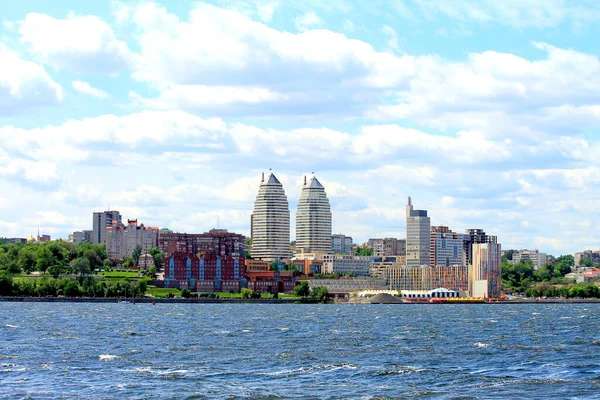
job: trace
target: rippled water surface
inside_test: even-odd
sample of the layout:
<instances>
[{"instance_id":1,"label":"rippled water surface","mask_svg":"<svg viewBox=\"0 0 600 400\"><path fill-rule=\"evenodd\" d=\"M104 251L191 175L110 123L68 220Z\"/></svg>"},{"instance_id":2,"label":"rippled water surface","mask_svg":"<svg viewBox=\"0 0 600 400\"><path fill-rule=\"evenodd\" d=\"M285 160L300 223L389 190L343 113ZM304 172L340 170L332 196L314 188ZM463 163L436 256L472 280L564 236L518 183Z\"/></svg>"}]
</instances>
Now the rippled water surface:
<instances>
[{"instance_id":1,"label":"rippled water surface","mask_svg":"<svg viewBox=\"0 0 600 400\"><path fill-rule=\"evenodd\" d=\"M0 398L180 399L193 398L436 398L448 399L504 398L600 398L600 304L520 305L355 305L165 304L21 303L0 302Z\"/></svg>"}]
</instances>

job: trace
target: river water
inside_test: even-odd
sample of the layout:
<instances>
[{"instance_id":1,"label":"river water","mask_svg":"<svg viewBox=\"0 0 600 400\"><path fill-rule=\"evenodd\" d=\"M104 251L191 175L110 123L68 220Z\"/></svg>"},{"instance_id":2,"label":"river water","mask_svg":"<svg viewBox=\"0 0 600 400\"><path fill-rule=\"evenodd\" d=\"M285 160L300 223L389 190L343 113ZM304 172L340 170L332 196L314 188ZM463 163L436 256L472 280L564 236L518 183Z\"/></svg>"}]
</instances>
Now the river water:
<instances>
[{"instance_id":1,"label":"river water","mask_svg":"<svg viewBox=\"0 0 600 400\"><path fill-rule=\"evenodd\" d=\"M257 304L164 304L20 303L0 302L0 398L67 399L73 398L98 399L307 398L329 399L350 398L463 399L576 398L583 399L600 398L600 304L475 305L331 305Z\"/></svg>"}]
</instances>

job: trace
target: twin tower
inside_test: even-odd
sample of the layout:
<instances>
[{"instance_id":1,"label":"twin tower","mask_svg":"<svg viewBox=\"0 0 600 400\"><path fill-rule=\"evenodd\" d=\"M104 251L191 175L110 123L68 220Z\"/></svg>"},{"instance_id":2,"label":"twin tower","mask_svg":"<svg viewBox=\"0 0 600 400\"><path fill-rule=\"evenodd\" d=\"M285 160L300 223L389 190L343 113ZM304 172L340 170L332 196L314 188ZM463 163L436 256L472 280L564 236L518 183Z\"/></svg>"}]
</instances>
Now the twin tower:
<instances>
[{"instance_id":1,"label":"twin tower","mask_svg":"<svg viewBox=\"0 0 600 400\"><path fill-rule=\"evenodd\" d=\"M288 201L282 185L272 172L266 180L263 172L261 183L251 218L252 258L267 260L277 260L288 259L292 257L292 252L290 246L290 213ZM297 208L296 223L296 251L307 253L316 252L332 253L332 218L330 204L323 187L314 175L309 182L304 177L304 183Z\"/></svg>"}]
</instances>

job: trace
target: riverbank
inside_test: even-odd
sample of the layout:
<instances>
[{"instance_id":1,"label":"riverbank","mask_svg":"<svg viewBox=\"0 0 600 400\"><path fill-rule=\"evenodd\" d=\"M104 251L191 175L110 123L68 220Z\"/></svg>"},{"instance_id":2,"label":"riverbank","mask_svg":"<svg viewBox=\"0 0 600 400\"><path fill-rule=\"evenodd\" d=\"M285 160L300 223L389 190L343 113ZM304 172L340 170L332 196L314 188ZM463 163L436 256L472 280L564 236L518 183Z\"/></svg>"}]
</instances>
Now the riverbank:
<instances>
[{"instance_id":1,"label":"riverbank","mask_svg":"<svg viewBox=\"0 0 600 400\"><path fill-rule=\"evenodd\" d=\"M93 298L71 297L0 297L0 302L4 301L11 302L55 302L60 303L73 302L82 303L86 302L93 303L121 303L123 302L141 304L153 304L164 303L175 304L179 303L194 304L209 303L213 304L218 303L241 303L264 304L315 304L320 302L316 299L310 298L276 299L254 299L224 298L218 299L200 298L196 299L170 298L112 298Z\"/></svg>"}]
</instances>

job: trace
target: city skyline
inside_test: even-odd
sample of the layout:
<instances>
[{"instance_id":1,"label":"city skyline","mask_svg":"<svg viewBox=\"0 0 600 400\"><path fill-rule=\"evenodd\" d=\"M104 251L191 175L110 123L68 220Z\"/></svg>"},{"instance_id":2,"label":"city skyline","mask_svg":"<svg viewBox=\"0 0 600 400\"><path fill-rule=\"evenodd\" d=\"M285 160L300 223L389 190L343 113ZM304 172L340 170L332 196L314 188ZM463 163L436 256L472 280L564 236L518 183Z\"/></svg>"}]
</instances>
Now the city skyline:
<instances>
[{"instance_id":1,"label":"city skyline","mask_svg":"<svg viewBox=\"0 0 600 400\"><path fill-rule=\"evenodd\" d=\"M404 201L410 194L431 217L433 225L449 226L458 233L475 226L497 235L505 248L529 248L556 255L599 248L600 236L594 225L600 215L595 188L600 180L600 142L597 127L600 120L600 65L594 16L600 15L600 4L584 0L574 7L563 1L458 3L452 10L439 1L402 0L387 7L369 7L362 1L311 2L289 1L184 2L111 0L85 3L67 0L59 2L6 2L0 6L4 20L0 27L0 186L0 236L29 237L40 229L55 238L65 238L73 231L92 228L88 216L109 206L130 218L184 232L203 232L220 224L235 232L250 234L249 220L261 170L273 168L289 196L291 209L296 209L304 175L316 170L331 203L333 231L350 235L359 243L374 237L404 237L405 228ZM292 239L296 221L291 217Z\"/></svg>"}]
</instances>

